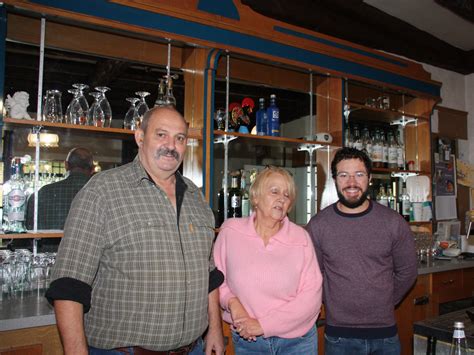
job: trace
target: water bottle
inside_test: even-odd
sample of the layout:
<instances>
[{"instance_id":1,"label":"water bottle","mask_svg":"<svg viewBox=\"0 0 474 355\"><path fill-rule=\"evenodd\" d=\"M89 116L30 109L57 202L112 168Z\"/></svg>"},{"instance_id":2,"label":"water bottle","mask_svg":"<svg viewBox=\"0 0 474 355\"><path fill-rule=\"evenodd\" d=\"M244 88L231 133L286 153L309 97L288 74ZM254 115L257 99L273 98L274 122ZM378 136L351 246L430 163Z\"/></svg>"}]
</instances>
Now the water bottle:
<instances>
[{"instance_id":1,"label":"water bottle","mask_svg":"<svg viewBox=\"0 0 474 355\"><path fill-rule=\"evenodd\" d=\"M462 322L454 322L454 329L451 348L450 351L450 355L467 355L467 348L468 350L465 334L464 327L464 323Z\"/></svg>"},{"instance_id":2,"label":"water bottle","mask_svg":"<svg viewBox=\"0 0 474 355\"><path fill-rule=\"evenodd\" d=\"M272 136L280 136L280 126L279 109L276 105L276 96L277 95L274 94L270 95L270 104L268 108L267 107L268 125L268 130L267 135Z\"/></svg>"},{"instance_id":3,"label":"water bottle","mask_svg":"<svg viewBox=\"0 0 474 355\"><path fill-rule=\"evenodd\" d=\"M265 99L263 98L259 98L259 109L256 113L256 117L257 135L261 136L266 135L267 135L267 127L268 123L267 116L267 112L265 108Z\"/></svg>"}]
</instances>

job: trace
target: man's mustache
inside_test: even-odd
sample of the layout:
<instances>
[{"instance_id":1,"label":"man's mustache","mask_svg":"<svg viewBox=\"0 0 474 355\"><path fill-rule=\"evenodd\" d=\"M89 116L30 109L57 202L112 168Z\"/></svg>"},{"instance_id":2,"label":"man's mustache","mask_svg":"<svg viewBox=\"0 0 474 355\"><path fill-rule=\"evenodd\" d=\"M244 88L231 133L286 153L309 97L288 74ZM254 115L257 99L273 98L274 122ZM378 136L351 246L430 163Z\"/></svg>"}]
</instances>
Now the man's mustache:
<instances>
[{"instance_id":1,"label":"man's mustache","mask_svg":"<svg viewBox=\"0 0 474 355\"><path fill-rule=\"evenodd\" d=\"M171 156L175 158L175 160L179 161L180 156L178 152L177 151L173 149L170 149L163 147L159 149L158 149L156 153L156 158L160 158L162 156Z\"/></svg>"}]
</instances>

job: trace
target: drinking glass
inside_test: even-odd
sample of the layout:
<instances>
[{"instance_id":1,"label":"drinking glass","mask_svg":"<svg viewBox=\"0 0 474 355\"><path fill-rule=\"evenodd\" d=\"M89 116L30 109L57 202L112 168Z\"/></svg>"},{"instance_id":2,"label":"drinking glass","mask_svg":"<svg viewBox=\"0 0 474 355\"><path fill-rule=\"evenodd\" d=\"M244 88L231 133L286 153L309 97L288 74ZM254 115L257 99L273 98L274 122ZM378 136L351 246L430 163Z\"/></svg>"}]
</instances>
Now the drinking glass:
<instances>
[{"instance_id":1,"label":"drinking glass","mask_svg":"<svg viewBox=\"0 0 474 355\"><path fill-rule=\"evenodd\" d=\"M110 104L105 95L105 91L106 92L110 90L110 88L103 86L98 86L100 87L95 87L95 88L101 95L99 99L99 104L103 112L104 116L104 118L102 122L97 121L97 127L110 127L111 125L112 116L112 112Z\"/></svg>"},{"instance_id":2,"label":"drinking glass","mask_svg":"<svg viewBox=\"0 0 474 355\"><path fill-rule=\"evenodd\" d=\"M86 84L76 83L72 85L76 90L69 90L69 92L74 94L74 97L70 104L71 108L69 111L69 120L66 114L67 123L82 125L87 125L87 114L89 110L89 105L83 93L84 90L88 88Z\"/></svg>"},{"instance_id":3,"label":"drinking glass","mask_svg":"<svg viewBox=\"0 0 474 355\"><path fill-rule=\"evenodd\" d=\"M63 122L62 104L61 99L62 93L58 90L47 90L46 95L44 100L43 113L42 117L43 121L56 122Z\"/></svg>"},{"instance_id":4,"label":"drinking glass","mask_svg":"<svg viewBox=\"0 0 474 355\"><path fill-rule=\"evenodd\" d=\"M143 118L143 116L149 109L149 107L146 102L145 99L146 96L150 95L150 93L145 91L139 91L134 93L140 97L139 103L136 105L137 113L137 118L138 116L137 124L136 128L139 128Z\"/></svg>"},{"instance_id":5,"label":"drinking glass","mask_svg":"<svg viewBox=\"0 0 474 355\"><path fill-rule=\"evenodd\" d=\"M103 125L105 121L105 115L103 110L101 106L100 105L100 99L102 95L102 93L98 92L92 92L88 94L94 97L94 101L90 107L88 112L87 119L87 123L88 125L92 125L98 127L103 127Z\"/></svg>"},{"instance_id":6,"label":"drinking glass","mask_svg":"<svg viewBox=\"0 0 474 355\"><path fill-rule=\"evenodd\" d=\"M140 99L136 97L130 97L125 99L129 102L131 103L130 107L125 115L124 120L124 128L127 129L135 130L137 127L138 119L138 115L137 111L136 104Z\"/></svg>"}]
</instances>

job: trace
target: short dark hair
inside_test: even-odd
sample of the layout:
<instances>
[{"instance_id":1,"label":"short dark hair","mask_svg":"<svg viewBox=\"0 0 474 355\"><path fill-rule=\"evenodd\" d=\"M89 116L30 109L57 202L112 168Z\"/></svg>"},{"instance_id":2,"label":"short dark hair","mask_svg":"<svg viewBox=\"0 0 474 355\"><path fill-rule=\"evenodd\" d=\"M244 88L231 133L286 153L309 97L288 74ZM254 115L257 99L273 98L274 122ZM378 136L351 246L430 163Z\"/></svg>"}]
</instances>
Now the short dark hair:
<instances>
[{"instance_id":1,"label":"short dark hair","mask_svg":"<svg viewBox=\"0 0 474 355\"><path fill-rule=\"evenodd\" d=\"M356 159L361 160L364 164L368 175L371 176L372 164L371 160L366 152L355 148L345 147L338 150L335 155L332 161L331 166L331 170L332 176L335 180L337 173L337 164L343 160Z\"/></svg>"},{"instance_id":2,"label":"short dark hair","mask_svg":"<svg viewBox=\"0 0 474 355\"><path fill-rule=\"evenodd\" d=\"M66 159L68 166L68 170L81 169L87 171L92 171L93 167L93 156L91 152L87 149L78 147L79 148L73 148L69 153Z\"/></svg>"}]
</instances>

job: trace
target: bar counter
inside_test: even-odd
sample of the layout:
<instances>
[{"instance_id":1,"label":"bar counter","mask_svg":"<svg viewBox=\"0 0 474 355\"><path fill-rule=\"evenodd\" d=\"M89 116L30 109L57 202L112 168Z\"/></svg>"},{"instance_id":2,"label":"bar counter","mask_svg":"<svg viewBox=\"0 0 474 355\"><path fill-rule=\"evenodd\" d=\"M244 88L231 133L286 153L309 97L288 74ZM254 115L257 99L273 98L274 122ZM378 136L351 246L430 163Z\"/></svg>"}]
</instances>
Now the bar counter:
<instances>
[{"instance_id":1,"label":"bar counter","mask_svg":"<svg viewBox=\"0 0 474 355\"><path fill-rule=\"evenodd\" d=\"M24 296L22 300L21 298L9 299L5 299L0 302L0 331L4 331L34 327L49 325L55 324L54 310L43 296L39 297L36 294ZM474 259L462 260L463 259L439 260L430 258L425 262L419 262L418 271L420 275L467 268L474 268Z\"/></svg>"}]
</instances>

